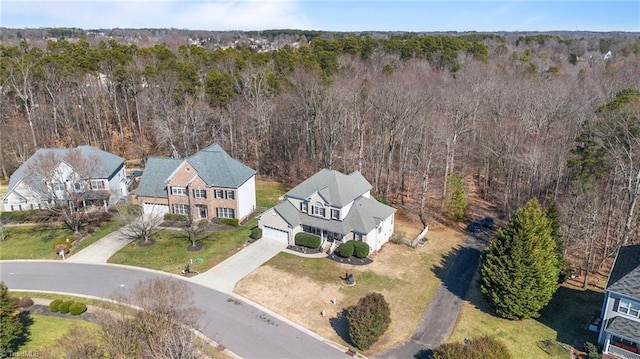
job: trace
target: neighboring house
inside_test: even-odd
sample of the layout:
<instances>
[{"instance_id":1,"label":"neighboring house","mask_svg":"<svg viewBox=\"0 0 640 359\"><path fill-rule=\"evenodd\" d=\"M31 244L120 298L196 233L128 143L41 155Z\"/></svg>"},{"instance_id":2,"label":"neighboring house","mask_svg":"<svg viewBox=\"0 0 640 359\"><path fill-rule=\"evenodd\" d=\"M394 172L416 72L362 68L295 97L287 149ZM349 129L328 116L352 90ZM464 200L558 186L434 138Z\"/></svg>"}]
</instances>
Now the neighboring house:
<instances>
[{"instance_id":1,"label":"neighboring house","mask_svg":"<svg viewBox=\"0 0 640 359\"><path fill-rule=\"evenodd\" d=\"M214 144L185 159L162 158L154 157L148 159L138 188L134 191L136 202L142 206L145 213L160 213L191 214L196 218L236 218L243 222L255 209L256 205L255 184L255 170L230 157L218 144Z\"/></svg>"},{"instance_id":2,"label":"neighboring house","mask_svg":"<svg viewBox=\"0 0 640 359\"><path fill-rule=\"evenodd\" d=\"M2 198L3 211L18 211L48 208L52 207L55 203L64 204L68 201L73 201L80 205L95 204L105 206L114 204L127 198L126 178L123 158L90 146L78 146L77 148L63 149L40 149L17 169L10 177L7 194Z\"/></svg>"},{"instance_id":3,"label":"neighboring house","mask_svg":"<svg viewBox=\"0 0 640 359\"><path fill-rule=\"evenodd\" d=\"M603 358L617 358L640 359L640 301L640 245L623 246L619 249L605 288L606 292L601 315L601 324L599 332L598 341L603 347Z\"/></svg>"},{"instance_id":4,"label":"neighboring house","mask_svg":"<svg viewBox=\"0 0 640 359\"><path fill-rule=\"evenodd\" d=\"M263 231L263 236L273 238L294 245L294 235L300 232L312 233L321 237L323 246L331 241L331 251L341 243L351 240L363 241L369 244L372 251L377 251L388 241L394 230L394 221L395 209L379 202L370 196L371 185L358 171L347 175L334 170L323 169L288 192L285 199L274 207L260 215L259 226Z\"/></svg>"}]
</instances>

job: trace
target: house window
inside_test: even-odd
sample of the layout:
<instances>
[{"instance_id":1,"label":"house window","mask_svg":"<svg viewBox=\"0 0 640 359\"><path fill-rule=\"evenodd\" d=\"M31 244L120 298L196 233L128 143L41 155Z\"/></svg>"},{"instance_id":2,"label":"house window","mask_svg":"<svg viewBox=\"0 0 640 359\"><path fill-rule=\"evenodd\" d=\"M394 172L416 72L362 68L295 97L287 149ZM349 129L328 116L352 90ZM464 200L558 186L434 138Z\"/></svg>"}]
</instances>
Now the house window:
<instances>
[{"instance_id":1,"label":"house window","mask_svg":"<svg viewBox=\"0 0 640 359\"><path fill-rule=\"evenodd\" d=\"M65 189L64 183L56 182L52 184L54 192L55 191L61 191Z\"/></svg>"},{"instance_id":2,"label":"house window","mask_svg":"<svg viewBox=\"0 0 640 359\"><path fill-rule=\"evenodd\" d=\"M75 182L74 184L74 188L77 192L78 191L82 190L82 183L80 182Z\"/></svg>"},{"instance_id":3,"label":"house window","mask_svg":"<svg viewBox=\"0 0 640 359\"><path fill-rule=\"evenodd\" d=\"M621 299L619 303L618 310L616 310L620 313L623 313L637 318L640 317L640 304L629 302Z\"/></svg>"},{"instance_id":4,"label":"house window","mask_svg":"<svg viewBox=\"0 0 640 359\"><path fill-rule=\"evenodd\" d=\"M194 198L201 198L205 199L207 198L206 194L206 190L202 189L195 189L194 188L193 193Z\"/></svg>"},{"instance_id":5,"label":"house window","mask_svg":"<svg viewBox=\"0 0 640 359\"><path fill-rule=\"evenodd\" d=\"M187 195L187 191L185 187L171 187L171 191L172 195L178 195L185 196Z\"/></svg>"},{"instance_id":6,"label":"house window","mask_svg":"<svg viewBox=\"0 0 640 359\"><path fill-rule=\"evenodd\" d=\"M232 190L227 190L225 193L225 198L229 199L233 199L235 198L234 191Z\"/></svg>"},{"instance_id":7,"label":"house window","mask_svg":"<svg viewBox=\"0 0 640 359\"><path fill-rule=\"evenodd\" d=\"M224 198L224 191L220 189L216 189L214 193L214 197L217 199L221 199Z\"/></svg>"},{"instance_id":8,"label":"house window","mask_svg":"<svg viewBox=\"0 0 640 359\"><path fill-rule=\"evenodd\" d=\"M378 228L378 233L381 233L382 231L382 226L381 224Z\"/></svg>"},{"instance_id":9,"label":"house window","mask_svg":"<svg viewBox=\"0 0 640 359\"><path fill-rule=\"evenodd\" d=\"M105 186L104 181L100 180L91 180L91 188L94 189L105 189Z\"/></svg>"},{"instance_id":10,"label":"house window","mask_svg":"<svg viewBox=\"0 0 640 359\"><path fill-rule=\"evenodd\" d=\"M354 240L357 241L362 241L363 239L363 235L359 233L354 233Z\"/></svg>"},{"instance_id":11,"label":"house window","mask_svg":"<svg viewBox=\"0 0 640 359\"><path fill-rule=\"evenodd\" d=\"M189 206L185 204L173 204L173 213L178 214L188 215L190 211L189 210Z\"/></svg>"},{"instance_id":12,"label":"house window","mask_svg":"<svg viewBox=\"0 0 640 359\"><path fill-rule=\"evenodd\" d=\"M217 217L222 218L235 218L235 213L234 209L230 208L217 208Z\"/></svg>"},{"instance_id":13,"label":"house window","mask_svg":"<svg viewBox=\"0 0 640 359\"><path fill-rule=\"evenodd\" d=\"M318 202L315 203L312 209L312 214L315 215L323 217L325 216L325 209L322 203L318 201Z\"/></svg>"},{"instance_id":14,"label":"house window","mask_svg":"<svg viewBox=\"0 0 640 359\"><path fill-rule=\"evenodd\" d=\"M300 203L300 210L305 213L308 213L308 202L304 201Z\"/></svg>"},{"instance_id":15,"label":"house window","mask_svg":"<svg viewBox=\"0 0 640 359\"><path fill-rule=\"evenodd\" d=\"M199 218L207 218L208 211L207 210L207 206L203 205L196 205L197 210Z\"/></svg>"},{"instance_id":16,"label":"house window","mask_svg":"<svg viewBox=\"0 0 640 359\"><path fill-rule=\"evenodd\" d=\"M340 219L340 210L332 209L331 210L331 218L334 219Z\"/></svg>"}]
</instances>

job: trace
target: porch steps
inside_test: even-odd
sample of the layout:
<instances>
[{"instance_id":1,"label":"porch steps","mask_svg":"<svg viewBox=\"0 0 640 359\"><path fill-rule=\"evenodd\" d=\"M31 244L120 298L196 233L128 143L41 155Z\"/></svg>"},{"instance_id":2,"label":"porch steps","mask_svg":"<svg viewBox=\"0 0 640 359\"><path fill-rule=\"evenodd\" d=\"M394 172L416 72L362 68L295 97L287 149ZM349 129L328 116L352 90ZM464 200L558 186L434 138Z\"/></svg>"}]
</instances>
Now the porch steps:
<instances>
[{"instance_id":1,"label":"porch steps","mask_svg":"<svg viewBox=\"0 0 640 359\"><path fill-rule=\"evenodd\" d=\"M322 249L322 252L329 254L328 253L332 244L332 242L326 241Z\"/></svg>"}]
</instances>

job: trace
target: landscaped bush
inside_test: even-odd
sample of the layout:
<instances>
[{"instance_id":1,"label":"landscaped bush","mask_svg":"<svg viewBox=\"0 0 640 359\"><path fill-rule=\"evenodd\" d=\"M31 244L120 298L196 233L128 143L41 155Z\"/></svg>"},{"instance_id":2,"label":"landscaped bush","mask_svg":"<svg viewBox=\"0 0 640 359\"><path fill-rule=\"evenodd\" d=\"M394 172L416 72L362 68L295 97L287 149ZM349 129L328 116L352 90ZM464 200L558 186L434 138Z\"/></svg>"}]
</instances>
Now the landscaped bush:
<instances>
[{"instance_id":1,"label":"landscaped bush","mask_svg":"<svg viewBox=\"0 0 640 359\"><path fill-rule=\"evenodd\" d=\"M63 314L65 314L69 313L69 309L74 302L75 301L65 301L61 303L59 307L59 312Z\"/></svg>"},{"instance_id":2,"label":"landscaped bush","mask_svg":"<svg viewBox=\"0 0 640 359\"><path fill-rule=\"evenodd\" d=\"M391 236L389 241L395 244L404 244L405 242L405 234L403 233L394 232Z\"/></svg>"},{"instance_id":3,"label":"landscaped bush","mask_svg":"<svg viewBox=\"0 0 640 359\"><path fill-rule=\"evenodd\" d=\"M307 233L300 232L295 235L295 243L296 245L314 249L319 247L321 243L321 241L319 237L315 235Z\"/></svg>"},{"instance_id":4,"label":"landscaped bush","mask_svg":"<svg viewBox=\"0 0 640 359\"><path fill-rule=\"evenodd\" d=\"M250 236L250 238L258 240L257 239L263 238L262 237L262 229L257 227L253 228L252 228Z\"/></svg>"},{"instance_id":5,"label":"landscaped bush","mask_svg":"<svg viewBox=\"0 0 640 359\"><path fill-rule=\"evenodd\" d=\"M74 302L69 308L69 313L73 315L79 315L83 313L87 310L87 308L86 304L79 302Z\"/></svg>"},{"instance_id":6,"label":"landscaped bush","mask_svg":"<svg viewBox=\"0 0 640 359\"><path fill-rule=\"evenodd\" d=\"M165 213L163 219L166 221L187 221L188 219L187 215L170 213Z\"/></svg>"},{"instance_id":7,"label":"landscaped bush","mask_svg":"<svg viewBox=\"0 0 640 359\"><path fill-rule=\"evenodd\" d=\"M353 241L354 248L353 255L358 258L363 258L367 257L370 251L370 249L369 245L365 242L357 241Z\"/></svg>"},{"instance_id":8,"label":"landscaped bush","mask_svg":"<svg viewBox=\"0 0 640 359\"><path fill-rule=\"evenodd\" d=\"M27 222L32 216L38 212L38 210L29 210L25 211L0 212L0 219L4 222Z\"/></svg>"},{"instance_id":9,"label":"landscaped bush","mask_svg":"<svg viewBox=\"0 0 640 359\"><path fill-rule=\"evenodd\" d=\"M470 340L468 344L458 343L450 343L444 344L435 349L432 355L432 359L474 359L478 358L497 359L510 359L512 357L505 345L500 341L491 337L485 336L480 338Z\"/></svg>"},{"instance_id":10,"label":"landscaped bush","mask_svg":"<svg viewBox=\"0 0 640 359\"><path fill-rule=\"evenodd\" d=\"M339 256L346 258L351 257L354 253L355 248L354 243L354 241L347 241L339 246L336 251Z\"/></svg>"},{"instance_id":11,"label":"landscaped bush","mask_svg":"<svg viewBox=\"0 0 640 359\"><path fill-rule=\"evenodd\" d=\"M239 220L236 218L220 218L220 222L234 227L238 227L239 223Z\"/></svg>"},{"instance_id":12,"label":"landscaped bush","mask_svg":"<svg viewBox=\"0 0 640 359\"><path fill-rule=\"evenodd\" d=\"M584 344L585 350L587 353L587 359L600 359L603 357L602 356L599 352L598 347L594 344L590 342L587 342Z\"/></svg>"},{"instance_id":13,"label":"landscaped bush","mask_svg":"<svg viewBox=\"0 0 640 359\"><path fill-rule=\"evenodd\" d=\"M31 307L34 303L32 299L28 297L22 297L24 298L20 298L18 304L18 308L26 308Z\"/></svg>"},{"instance_id":14,"label":"landscaped bush","mask_svg":"<svg viewBox=\"0 0 640 359\"><path fill-rule=\"evenodd\" d=\"M387 330L391 322L390 309L388 304L382 294L372 292L361 298L355 306L347 308L347 317L349 324L349 333L352 343L361 350L367 350Z\"/></svg>"},{"instance_id":15,"label":"landscaped bush","mask_svg":"<svg viewBox=\"0 0 640 359\"><path fill-rule=\"evenodd\" d=\"M60 299L56 299L49 303L49 308L51 312L59 312L59 309L60 305L64 302Z\"/></svg>"}]
</instances>

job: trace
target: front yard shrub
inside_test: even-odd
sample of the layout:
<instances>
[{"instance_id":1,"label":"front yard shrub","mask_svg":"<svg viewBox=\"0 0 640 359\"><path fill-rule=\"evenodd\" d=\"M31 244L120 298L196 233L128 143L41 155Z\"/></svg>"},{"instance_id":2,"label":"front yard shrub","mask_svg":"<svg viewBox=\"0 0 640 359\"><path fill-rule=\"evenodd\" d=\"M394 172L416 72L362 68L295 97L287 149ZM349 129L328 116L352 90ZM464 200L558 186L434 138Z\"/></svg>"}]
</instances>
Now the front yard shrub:
<instances>
[{"instance_id":1,"label":"front yard shrub","mask_svg":"<svg viewBox=\"0 0 640 359\"><path fill-rule=\"evenodd\" d=\"M258 240L257 239L263 238L262 237L262 229L257 227L253 228L252 228L250 236L250 238Z\"/></svg>"},{"instance_id":2,"label":"front yard shrub","mask_svg":"<svg viewBox=\"0 0 640 359\"><path fill-rule=\"evenodd\" d=\"M603 357L602 356L599 352L598 347L594 344L590 342L585 342L584 346L587 353L587 359L600 359Z\"/></svg>"},{"instance_id":3,"label":"front yard shrub","mask_svg":"<svg viewBox=\"0 0 640 359\"><path fill-rule=\"evenodd\" d=\"M61 303L59 307L59 312L63 314L65 314L69 313L69 309L74 302L75 301L65 301Z\"/></svg>"},{"instance_id":4,"label":"front yard shrub","mask_svg":"<svg viewBox=\"0 0 640 359\"><path fill-rule=\"evenodd\" d=\"M500 341L494 338L487 336L470 340L466 345L462 343L449 343L443 344L434 350L432 357L434 359L474 359L478 358L499 359L503 358L508 359L512 358L512 357L505 345Z\"/></svg>"},{"instance_id":5,"label":"front yard shrub","mask_svg":"<svg viewBox=\"0 0 640 359\"><path fill-rule=\"evenodd\" d=\"M315 235L307 233L300 232L295 235L295 243L296 245L314 249L319 247L321 243L321 241L319 237Z\"/></svg>"},{"instance_id":6,"label":"front yard shrub","mask_svg":"<svg viewBox=\"0 0 640 359\"><path fill-rule=\"evenodd\" d=\"M27 308L31 307L34 303L34 302L31 298L27 297L22 297L21 299L20 297L18 304L18 308Z\"/></svg>"},{"instance_id":7,"label":"front yard shrub","mask_svg":"<svg viewBox=\"0 0 640 359\"><path fill-rule=\"evenodd\" d=\"M188 219L187 215L170 213L165 213L163 219L166 221L187 221Z\"/></svg>"},{"instance_id":8,"label":"front yard shrub","mask_svg":"<svg viewBox=\"0 0 640 359\"><path fill-rule=\"evenodd\" d=\"M53 241L52 245L55 250L57 246L61 245L65 245L69 248L71 248L75 239L76 238L71 235L66 235L62 237Z\"/></svg>"},{"instance_id":9,"label":"front yard shrub","mask_svg":"<svg viewBox=\"0 0 640 359\"><path fill-rule=\"evenodd\" d=\"M359 300L355 306L347 308L347 317L349 324L349 333L352 343L361 350L369 349L371 345L380 338L388 328L391 322L390 309L388 304L383 295L379 293L371 292Z\"/></svg>"},{"instance_id":10,"label":"front yard shrub","mask_svg":"<svg viewBox=\"0 0 640 359\"><path fill-rule=\"evenodd\" d=\"M86 312L87 308L86 304L79 302L74 302L69 308L69 313L73 315L79 315L85 312Z\"/></svg>"},{"instance_id":11,"label":"front yard shrub","mask_svg":"<svg viewBox=\"0 0 640 359\"><path fill-rule=\"evenodd\" d=\"M59 312L59 309L60 305L64 302L60 299L56 299L49 303L49 308L51 312Z\"/></svg>"},{"instance_id":12,"label":"front yard shrub","mask_svg":"<svg viewBox=\"0 0 640 359\"><path fill-rule=\"evenodd\" d=\"M370 251L370 247L369 246L366 242L357 241L353 241L354 248L353 255L358 258L363 258L367 257Z\"/></svg>"},{"instance_id":13,"label":"front yard shrub","mask_svg":"<svg viewBox=\"0 0 640 359\"><path fill-rule=\"evenodd\" d=\"M220 221L223 223L233 227L238 227L239 225L239 220L236 218L220 218Z\"/></svg>"},{"instance_id":14,"label":"front yard shrub","mask_svg":"<svg viewBox=\"0 0 640 359\"><path fill-rule=\"evenodd\" d=\"M336 252L342 257L346 258L351 257L354 253L355 248L354 243L356 242L352 241L348 241L344 243L343 243L337 248Z\"/></svg>"}]
</instances>

